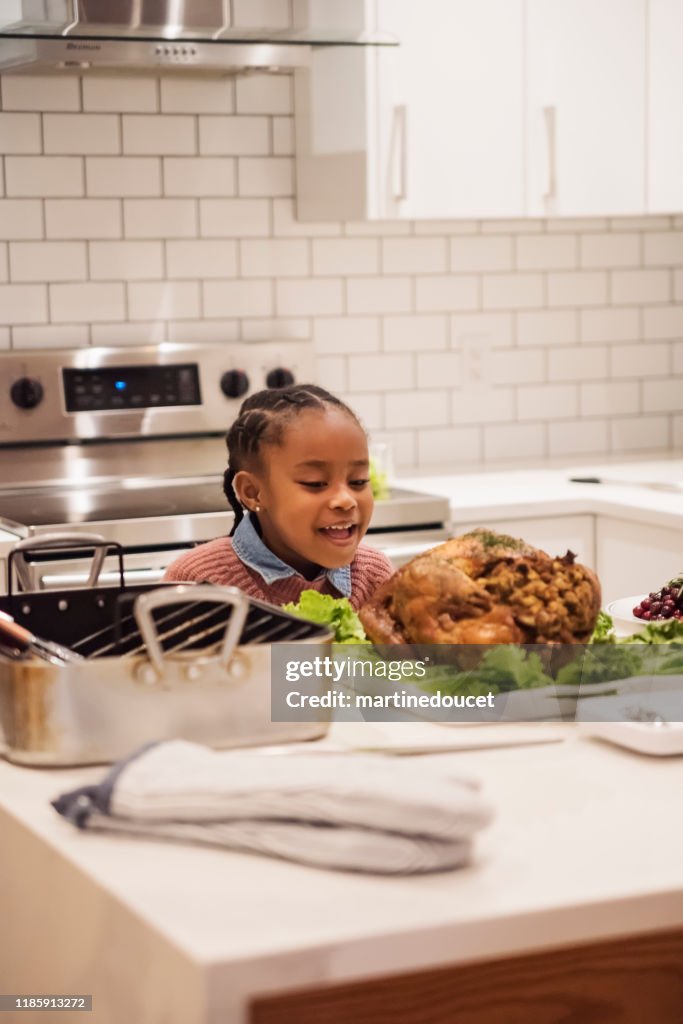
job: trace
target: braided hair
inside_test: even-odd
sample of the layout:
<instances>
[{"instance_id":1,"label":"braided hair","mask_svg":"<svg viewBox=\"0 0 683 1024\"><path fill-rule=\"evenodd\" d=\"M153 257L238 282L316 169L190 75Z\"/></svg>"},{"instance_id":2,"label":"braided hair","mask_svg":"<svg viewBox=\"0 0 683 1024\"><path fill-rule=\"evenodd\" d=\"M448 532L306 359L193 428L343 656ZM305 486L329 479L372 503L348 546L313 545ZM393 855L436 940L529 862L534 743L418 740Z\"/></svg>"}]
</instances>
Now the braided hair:
<instances>
[{"instance_id":1,"label":"braided hair","mask_svg":"<svg viewBox=\"0 0 683 1024\"><path fill-rule=\"evenodd\" d=\"M242 403L238 416L227 433L228 466L224 474L223 487L225 495L234 512L234 524L230 535L233 535L244 515L244 511L235 491L233 483L236 474L258 459L263 445L280 445L286 426L303 410L323 410L327 407L332 407L348 414L355 422L360 423L352 410L342 401L324 389L312 384L294 384L283 388L262 390L250 396Z\"/></svg>"}]
</instances>

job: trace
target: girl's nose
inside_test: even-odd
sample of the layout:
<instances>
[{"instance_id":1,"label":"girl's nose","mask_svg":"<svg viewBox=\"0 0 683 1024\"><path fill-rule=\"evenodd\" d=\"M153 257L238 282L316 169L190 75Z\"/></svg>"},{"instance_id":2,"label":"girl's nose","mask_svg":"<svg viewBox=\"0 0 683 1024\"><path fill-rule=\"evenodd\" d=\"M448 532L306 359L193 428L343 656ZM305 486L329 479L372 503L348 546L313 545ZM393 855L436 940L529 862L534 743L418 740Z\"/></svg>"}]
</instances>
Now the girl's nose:
<instances>
[{"instance_id":1,"label":"girl's nose","mask_svg":"<svg viewBox=\"0 0 683 1024\"><path fill-rule=\"evenodd\" d=\"M335 489L330 499L330 507L343 509L347 510L356 506L356 498L352 491L346 485L342 485Z\"/></svg>"}]
</instances>

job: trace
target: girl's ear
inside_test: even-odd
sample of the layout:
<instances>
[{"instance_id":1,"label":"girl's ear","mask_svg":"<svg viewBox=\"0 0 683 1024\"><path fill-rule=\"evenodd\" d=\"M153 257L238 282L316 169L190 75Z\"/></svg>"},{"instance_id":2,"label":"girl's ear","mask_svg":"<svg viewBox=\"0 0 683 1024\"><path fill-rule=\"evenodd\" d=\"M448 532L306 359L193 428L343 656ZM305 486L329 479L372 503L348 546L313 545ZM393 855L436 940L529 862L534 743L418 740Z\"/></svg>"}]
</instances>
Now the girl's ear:
<instances>
[{"instance_id":1,"label":"girl's ear","mask_svg":"<svg viewBox=\"0 0 683 1024\"><path fill-rule=\"evenodd\" d=\"M260 511L259 499L260 491L260 485L256 475L246 470L241 470L235 474L233 481L233 486L236 494L241 504L246 508L252 511Z\"/></svg>"}]
</instances>

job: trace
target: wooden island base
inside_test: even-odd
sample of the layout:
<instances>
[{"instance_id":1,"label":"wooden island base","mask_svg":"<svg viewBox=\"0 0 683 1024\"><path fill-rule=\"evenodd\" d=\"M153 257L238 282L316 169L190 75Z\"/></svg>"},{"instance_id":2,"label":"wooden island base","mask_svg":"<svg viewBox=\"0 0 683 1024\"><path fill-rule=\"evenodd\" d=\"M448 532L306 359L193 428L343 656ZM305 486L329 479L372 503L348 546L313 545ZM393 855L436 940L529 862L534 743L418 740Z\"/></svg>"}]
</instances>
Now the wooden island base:
<instances>
[{"instance_id":1,"label":"wooden island base","mask_svg":"<svg viewBox=\"0 0 683 1024\"><path fill-rule=\"evenodd\" d=\"M351 985L337 985L255 1000L251 1005L250 1024L442 1024L683 1024L683 929L555 950L533 955L394 976Z\"/></svg>"}]
</instances>

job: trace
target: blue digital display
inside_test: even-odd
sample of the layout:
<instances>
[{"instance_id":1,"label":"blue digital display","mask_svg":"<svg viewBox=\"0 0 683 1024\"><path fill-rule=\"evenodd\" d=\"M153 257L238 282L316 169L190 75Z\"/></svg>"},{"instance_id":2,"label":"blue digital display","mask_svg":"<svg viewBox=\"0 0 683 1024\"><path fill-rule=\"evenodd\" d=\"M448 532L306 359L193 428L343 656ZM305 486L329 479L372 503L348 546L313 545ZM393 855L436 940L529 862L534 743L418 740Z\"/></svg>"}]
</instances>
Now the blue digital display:
<instances>
[{"instance_id":1,"label":"blue digital display","mask_svg":"<svg viewBox=\"0 0 683 1024\"><path fill-rule=\"evenodd\" d=\"M116 390L121 391L125 390L127 388L127 384L125 381L121 380L117 380L116 382L115 380L115 385Z\"/></svg>"}]
</instances>

